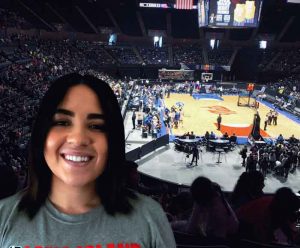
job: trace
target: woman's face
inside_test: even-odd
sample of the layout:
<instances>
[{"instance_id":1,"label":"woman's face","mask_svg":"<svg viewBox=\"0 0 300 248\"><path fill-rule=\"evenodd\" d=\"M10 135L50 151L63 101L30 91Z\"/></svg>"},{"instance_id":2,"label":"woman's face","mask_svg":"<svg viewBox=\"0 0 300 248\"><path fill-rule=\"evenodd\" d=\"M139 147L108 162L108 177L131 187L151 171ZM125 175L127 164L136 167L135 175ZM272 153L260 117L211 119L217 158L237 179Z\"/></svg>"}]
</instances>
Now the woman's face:
<instances>
[{"instance_id":1,"label":"woman's face","mask_svg":"<svg viewBox=\"0 0 300 248\"><path fill-rule=\"evenodd\" d=\"M45 159L49 167L53 174L52 181L52 186L70 186L77 187L94 186L96 178L103 173L107 161L108 153L108 146L107 135L105 131L105 121L102 109L97 96L90 88L84 85L78 85L69 89L62 102L58 105L58 109L53 117L53 125L49 132L45 143L44 152Z\"/></svg>"}]
</instances>

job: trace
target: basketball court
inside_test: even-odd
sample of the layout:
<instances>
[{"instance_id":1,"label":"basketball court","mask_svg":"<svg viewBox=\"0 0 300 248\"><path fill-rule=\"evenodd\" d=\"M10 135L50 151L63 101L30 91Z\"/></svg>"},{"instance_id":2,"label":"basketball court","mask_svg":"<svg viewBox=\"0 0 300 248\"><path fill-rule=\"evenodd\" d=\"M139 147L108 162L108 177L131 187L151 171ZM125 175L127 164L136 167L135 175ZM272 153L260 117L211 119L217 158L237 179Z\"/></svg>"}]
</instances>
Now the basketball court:
<instances>
[{"instance_id":1,"label":"basketball court","mask_svg":"<svg viewBox=\"0 0 300 248\"><path fill-rule=\"evenodd\" d=\"M251 107L237 106L238 96L227 96L217 97L207 94L201 94L200 98L196 99L188 94L171 94L169 98L164 98L165 106L170 109L173 105L176 106L176 103L180 102L184 103L183 112L183 125L180 124L177 129L172 128L172 135L181 135L187 132L193 131L197 135L201 136L205 134L206 131L213 131L218 136L222 136L226 131L230 136L233 132L238 136L243 136L248 137L252 128L253 120L256 109ZM272 125L268 125L266 131L263 131L265 115L272 109L261 102L260 102L258 110L261 118L261 135L264 137L276 138L281 133L283 137L288 138L293 134L297 137L300 137L300 125L296 120L292 120L287 117L283 111L278 111L279 115L278 117L277 126ZM221 130L217 131L217 118L220 113L222 116Z\"/></svg>"}]
</instances>

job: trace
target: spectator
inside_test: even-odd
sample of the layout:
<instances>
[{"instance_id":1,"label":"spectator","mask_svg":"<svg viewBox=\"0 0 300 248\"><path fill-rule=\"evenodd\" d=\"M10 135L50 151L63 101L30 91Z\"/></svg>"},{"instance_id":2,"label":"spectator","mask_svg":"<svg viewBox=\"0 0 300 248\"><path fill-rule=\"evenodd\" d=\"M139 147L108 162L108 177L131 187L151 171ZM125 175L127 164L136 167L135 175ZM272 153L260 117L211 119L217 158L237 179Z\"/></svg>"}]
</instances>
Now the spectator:
<instances>
[{"instance_id":1,"label":"spectator","mask_svg":"<svg viewBox=\"0 0 300 248\"><path fill-rule=\"evenodd\" d=\"M250 202L240 208L237 212L238 218L243 224L242 237L264 243L275 243L289 245L293 244L297 237L296 236L295 227L297 217L296 214L300 207L300 203L298 197L288 188L283 187L277 190L274 196L266 196Z\"/></svg>"},{"instance_id":2,"label":"spectator","mask_svg":"<svg viewBox=\"0 0 300 248\"><path fill-rule=\"evenodd\" d=\"M234 133L230 136L229 140L231 144L232 143L236 144L237 140L237 137L235 133Z\"/></svg>"},{"instance_id":3,"label":"spectator","mask_svg":"<svg viewBox=\"0 0 300 248\"><path fill-rule=\"evenodd\" d=\"M293 133L292 136L288 139L290 140L288 140L290 144L294 144L299 142L298 141L295 137Z\"/></svg>"},{"instance_id":4,"label":"spectator","mask_svg":"<svg viewBox=\"0 0 300 248\"><path fill-rule=\"evenodd\" d=\"M189 217L188 221L184 222L177 223L173 223L172 227L176 230L177 228L188 233L199 235L203 237L213 238L226 238L236 233L238 228L238 221L233 211L230 206L225 199L221 190L219 186L212 182L208 178L202 177L198 177L192 184L191 189L191 193L194 200L194 204L191 216Z\"/></svg>"},{"instance_id":5,"label":"spectator","mask_svg":"<svg viewBox=\"0 0 300 248\"><path fill-rule=\"evenodd\" d=\"M282 134L280 134L277 139L277 143L283 144L282 143L284 142L284 138L283 138Z\"/></svg>"},{"instance_id":6,"label":"spectator","mask_svg":"<svg viewBox=\"0 0 300 248\"><path fill-rule=\"evenodd\" d=\"M262 173L258 171L253 171L251 172L243 172L240 176L235 186L231 196L231 204L233 205L234 209L237 209L249 202L263 196L264 181L264 177Z\"/></svg>"}]
</instances>

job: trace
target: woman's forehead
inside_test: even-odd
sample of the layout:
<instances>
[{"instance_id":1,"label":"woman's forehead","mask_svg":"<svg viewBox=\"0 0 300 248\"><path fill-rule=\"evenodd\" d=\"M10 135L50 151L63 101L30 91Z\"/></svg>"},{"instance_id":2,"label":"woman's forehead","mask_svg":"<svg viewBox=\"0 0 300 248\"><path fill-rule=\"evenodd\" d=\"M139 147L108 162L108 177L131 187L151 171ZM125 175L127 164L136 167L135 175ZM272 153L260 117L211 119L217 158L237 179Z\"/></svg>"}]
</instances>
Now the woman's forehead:
<instances>
[{"instance_id":1,"label":"woman's forehead","mask_svg":"<svg viewBox=\"0 0 300 248\"><path fill-rule=\"evenodd\" d=\"M81 111L98 112L102 112L102 107L97 95L94 91L94 90L87 86L82 84L69 88L60 104L59 103L58 108L65 108L70 109L74 111Z\"/></svg>"}]
</instances>

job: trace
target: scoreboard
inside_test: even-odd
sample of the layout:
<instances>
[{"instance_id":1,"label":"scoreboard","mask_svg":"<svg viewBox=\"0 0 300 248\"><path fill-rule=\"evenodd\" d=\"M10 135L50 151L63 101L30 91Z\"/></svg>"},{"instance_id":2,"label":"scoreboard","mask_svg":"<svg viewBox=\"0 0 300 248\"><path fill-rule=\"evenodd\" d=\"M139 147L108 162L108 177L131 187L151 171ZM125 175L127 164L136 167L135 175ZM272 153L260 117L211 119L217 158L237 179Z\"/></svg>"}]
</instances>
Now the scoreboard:
<instances>
[{"instance_id":1,"label":"scoreboard","mask_svg":"<svg viewBox=\"0 0 300 248\"><path fill-rule=\"evenodd\" d=\"M234 28L253 27L257 27L259 23L262 5L262 0L199 0L198 5L198 19L199 27L223 27Z\"/></svg>"},{"instance_id":2,"label":"scoreboard","mask_svg":"<svg viewBox=\"0 0 300 248\"><path fill-rule=\"evenodd\" d=\"M198 0L142 0L139 2L139 6L143 8L158 8L167 9L172 8L180 10L197 10L197 6Z\"/></svg>"}]
</instances>

